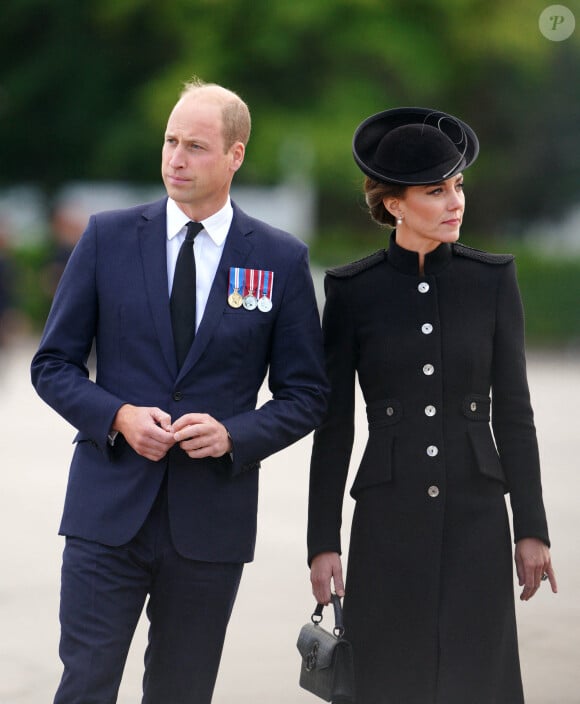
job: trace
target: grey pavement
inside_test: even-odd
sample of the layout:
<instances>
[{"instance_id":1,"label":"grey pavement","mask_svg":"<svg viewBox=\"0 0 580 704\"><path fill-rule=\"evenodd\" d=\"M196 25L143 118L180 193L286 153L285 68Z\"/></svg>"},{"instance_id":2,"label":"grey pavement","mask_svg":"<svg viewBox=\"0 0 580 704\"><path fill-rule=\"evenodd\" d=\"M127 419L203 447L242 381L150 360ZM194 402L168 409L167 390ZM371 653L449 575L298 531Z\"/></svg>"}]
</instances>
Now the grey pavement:
<instances>
[{"instance_id":1,"label":"grey pavement","mask_svg":"<svg viewBox=\"0 0 580 704\"><path fill-rule=\"evenodd\" d=\"M60 675L58 655L58 602L60 562L63 543L57 532L74 430L38 399L29 383L28 366L36 341L25 338L17 340L0 357L0 462L3 489L0 495L0 704L49 704ZM295 644L298 630L308 619L313 607L305 561L305 534L308 462L311 438L307 438L264 462L261 478L259 532L255 562L247 566L229 630L213 704L298 704L318 701L297 686L299 662ZM517 604L521 656L527 704L580 704L580 688L577 674L580 657L580 544L578 512L580 489L579 439L580 435L580 352L529 355L529 374L543 461L544 488L560 592L555 598L544 585L532 602ZM139 704L146 625L142 620L136 634L120 692L119 704ZM362 408L357 420L356 460L364 445L365 425ZM352 502L348 498L345 513L345 536L350 522ZM474 559L489 559L493 571L493 556L474 555Z\"/></svg>"}]
</instances>

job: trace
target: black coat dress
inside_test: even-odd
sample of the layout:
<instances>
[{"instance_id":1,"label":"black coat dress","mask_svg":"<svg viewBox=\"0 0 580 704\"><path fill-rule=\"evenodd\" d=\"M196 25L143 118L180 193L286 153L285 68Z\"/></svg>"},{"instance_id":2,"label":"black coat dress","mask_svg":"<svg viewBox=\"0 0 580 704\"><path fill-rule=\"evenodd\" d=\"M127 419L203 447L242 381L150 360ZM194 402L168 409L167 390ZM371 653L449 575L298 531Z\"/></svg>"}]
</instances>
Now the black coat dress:
<instances>
[{"instance_id":1,"label":"black coat dress","mask_svg":"<svg viewBox=\"0 0 580 704\"><path fill-rule=\"evenodd\" d=\"M358 704L521 704L523 700L515 618L511 537L504 492L510 493L515 539L534 536L549 544L541 486L537 442L526 376L522 308L512 255L493 255L459 245L442 244L426 257L424 276L418 273L418 254L400 248L392 237L389 249L327 273L324 327L328 371L332 388L328 416L315 435L311 471L308 538L310 559L321 551L341 551L340 535L342 504L354 436L355 376L359 381L366 405L370 435L350 493L356 501L351 534L344 609L348 637L354 645Z\"/></svg>"}]
</instances>

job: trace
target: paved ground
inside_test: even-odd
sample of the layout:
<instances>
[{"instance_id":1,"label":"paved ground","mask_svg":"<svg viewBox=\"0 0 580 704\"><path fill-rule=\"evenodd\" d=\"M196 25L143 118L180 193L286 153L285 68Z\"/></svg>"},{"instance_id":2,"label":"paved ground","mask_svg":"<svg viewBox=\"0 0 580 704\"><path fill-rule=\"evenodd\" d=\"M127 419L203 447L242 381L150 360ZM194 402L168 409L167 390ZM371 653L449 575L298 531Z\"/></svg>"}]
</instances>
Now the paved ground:
<instances>
[{"instance_id":1,"label":"paved ground","mask_svg":"<svg viewBox=\"0 0 580 704\"><path fill-rule=\"evenodd\" d=\"M0 704L49 704L61 671L57 655L58 625L57 618L61 540L56 534L74 431L36 397L28 381L28 366L35 342L22 339L0 358L0 462L3 489L0 496ZM309 438L267 461L263 470L256 563L247 566L224 652L214 704L297 704L317 701L297 687L298 659L295 642L299 628L308 618L313 606L304 555L307 470L310 442ZM560 594L555 598L544 587L532 602L517 607L527 704L580 704L580 689L577 672L580 653L580 563L578 505L580 498L580 468L578 446L580 439L580 353L530 356L530 379L543 458L545 495L550 519L554 559L559 575ZM146 629L143 622L136 634L118 704L137 704L140 700L141 665Z\"/></svg>"}]
</instances>

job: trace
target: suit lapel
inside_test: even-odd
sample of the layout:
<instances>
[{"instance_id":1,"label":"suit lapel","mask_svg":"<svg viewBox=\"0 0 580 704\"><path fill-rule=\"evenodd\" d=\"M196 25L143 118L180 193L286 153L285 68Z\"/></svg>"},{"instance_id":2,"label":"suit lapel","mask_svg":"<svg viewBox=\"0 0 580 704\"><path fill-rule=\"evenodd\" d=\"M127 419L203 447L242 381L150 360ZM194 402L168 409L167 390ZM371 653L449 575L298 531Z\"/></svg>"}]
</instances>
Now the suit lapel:
<instances>
[{"instance_id":1,"label":"suit lapel","mask_svg":"<svg viewBox=\"0 0 580 704\"><path fill-rule=\"evenodd\" d=\"M140 246L146 288L153 324L161 347L162 353L168 367L174 376L177 372L177 368L169 308L168 283L167 277L166 228L166 199L152 204L143 214L143 218L138 226L138 238Z\"/></svg>"},{"instance_id":2,"label":"suit lapel","mask_svg":"<svg viewBox=\"0 0 580 704\"><path fill-rule=\"evenodd\" d=\"M180 372L179 377L188 371L199 359L210 341L227 305L227 300L229 284L229 271L231 267L243 267L253 247L252 239L249 235L253 229L247 223L243 214L234 204L234 215L221 258L212 286L204 314L199 326L191 348Z\"/></svg>"}]
</instances>

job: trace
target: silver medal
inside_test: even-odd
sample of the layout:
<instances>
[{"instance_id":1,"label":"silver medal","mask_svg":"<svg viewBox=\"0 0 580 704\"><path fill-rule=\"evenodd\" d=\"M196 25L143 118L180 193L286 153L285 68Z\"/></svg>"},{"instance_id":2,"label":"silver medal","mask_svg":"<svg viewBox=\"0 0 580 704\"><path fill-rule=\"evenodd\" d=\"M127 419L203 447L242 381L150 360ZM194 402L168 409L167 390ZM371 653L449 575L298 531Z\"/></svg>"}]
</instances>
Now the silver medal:
<instances>
[{"instance_id":1,"label":"silver medal","mask_svg":"<svg viewBox=\"0 0 580 704\"><path fill-rule=\"evenodd\" d=\"M258 302L255 296L250 293L243 298L243 307L247 310L254 310L258 306Z\"/></svg>"},{"instance_id":2,"label":"silver medal","mask_svg":"<svg viewBox=\"0 0 580 704\"><path fill-rule=\"evenodd\" d=\"M261 312L270 312L272 308L272 301L266 296L262 296L258 301L258 307Z\"/></svg>"}]
</instances>

